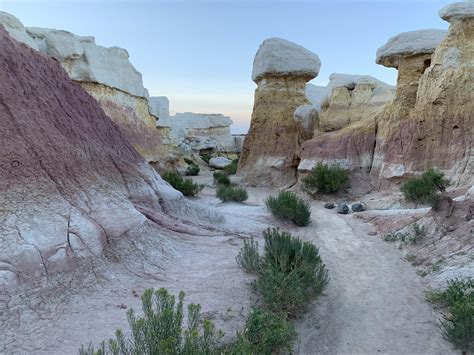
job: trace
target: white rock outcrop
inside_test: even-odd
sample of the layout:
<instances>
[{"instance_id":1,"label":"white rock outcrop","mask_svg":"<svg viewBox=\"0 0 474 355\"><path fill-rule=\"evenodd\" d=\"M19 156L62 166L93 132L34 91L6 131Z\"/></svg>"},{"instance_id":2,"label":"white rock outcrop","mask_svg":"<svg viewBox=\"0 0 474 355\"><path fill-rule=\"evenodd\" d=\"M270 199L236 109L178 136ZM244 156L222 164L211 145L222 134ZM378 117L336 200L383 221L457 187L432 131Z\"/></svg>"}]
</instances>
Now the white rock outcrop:
<instances>
[{"instance_id":1,"label":"white rock outcrop","mask_svg":"<svg viewBox=\"0 0 474 355\"><path fill-rule=\"evenodd\" d=\"M390 38L386 44L377 50L376 59L376 63L389 67L393 67L397 68L400 59L414 55L427 54L432 54L446 36L447 31L438 29L424 29L422 30L404 32Z\"/></svg>"},{"instance_id":2,"label":"white rock outcrop","mask_svg":"<svg viewBox=\"0 0 474 355\"><path fill-rule=\"evenodd\" d=\"M152 115L158 118L157 125L158 126L166 127L170 127L169 120L170 115L169 112L169 99L165 96L161 96L157 97L149 97L149 110Z\"/></svg>"},{"instance_id":3,"label":"white rock outcrop","mask_svg":"<svg viewBox=\"0 0 474 355\"><path fill-rule=\"evenodd\" d=\"M274 76L278 77L285 76L302 76L306 77L310 80L318 75L321 65L318 55L295 43L279 38L268 38L260 46L253 63L252 80L257 83L265 76Z\"/></svg>"},{"instance_id":4,"label":"white rock outcrop","mask_svg":"<svg viewBox=\"0 0 474 355\"><path fill-rule=\"evenodd\" d=\"M0 11L0 26L2 24L11 37L18 41L26 44L34 49L38 50L38 47L35 41L28 35L24 26L19 19L12 15L6 12Z\"/></svg>"},{"instance_id":5,"label":"white rock outcrop","mask_svg":"<svg viewBox=\"0 0 474 355\"><path fill-rule=\"evenodd\" d=\"M318 110L314 106L309 104L299 106L294 113L294 118L297 123L300 133L304 140L310 140L313 136L315 124L319 123L318 122L319 117Z\"/></svg>"},{"instance_id":6,"label":"white rock outcrop","mask_svg":"<svg viewBox=\"0 0 474 355\"><path fill-rule=\"evenodd\" d=\"M96 44L94 37L89 36L85 37L76 35L66 31L44 28L28 27L27 32L34 40L41 51L50 56L57 59L62 65L71 78L76 81L92 82L106 85L139 97L146 97L141 73L136 70L129 60L129 55L127 50L115 46L107 48Z\"/></svg>"},{"instance_id":7,"label":"white rock outcrop","mask_svg":"<svg viewBox=\"0 0 474 355\"><path fill-rule=\"evenodd\" d=\"M474 0L467 0L469 1L454 3L446 6L442 8L439 12L439 16L446 21L451 22L455 20L460 20L469 19L474 17Z\"/></svg>"}]
</instances>

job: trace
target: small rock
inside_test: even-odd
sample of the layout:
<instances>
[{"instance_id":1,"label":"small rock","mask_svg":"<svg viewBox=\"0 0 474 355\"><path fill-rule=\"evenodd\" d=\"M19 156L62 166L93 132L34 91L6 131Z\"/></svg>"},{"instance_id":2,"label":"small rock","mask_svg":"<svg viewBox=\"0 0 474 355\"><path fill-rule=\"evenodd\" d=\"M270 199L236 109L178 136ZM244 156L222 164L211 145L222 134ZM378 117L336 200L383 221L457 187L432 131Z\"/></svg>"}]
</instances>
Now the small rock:
<instances>
[{"instance_id":1,"label":"small rock","mask_svg":"<svg viewBox=\"0 0 474 355\"><path fill-rule=\"evenodd\" d=\"M337 205L337 213L342 214L348 214L349 210L349 208L347 204L345 203L341 203Z\"/></svg>"},{"instance_id":2,"label":"small rock","mask_svg":"<svg viewBox=\"0 0 474 355\"><path fill-rule=\"evenodd\" d=\"M212 167L218 169L223 169L232 163L233 162L229 159L224 157L215 157L210 159L209 164Z\"/></svg>"},{"instance_id":3,"label":"small rock","mask_svg":"<svg viewBox=\"0 0 474 355\"><path fill-rule=\"evenodd\" d=\"M370 236L376 236L377 234L377 232L373 231L366 233Z\"/></svg>"},{"instance_id":4,"label":"small rock","mask_svg":"<svg viewBox=\"0 0 474 355\"><path fill-rule=\"evenodd\" d=\"M335 207L334 203L330 202L328 202L324 204L324 208L329 209L333 209Z\"/></svg>"},{"instance_id":5,"label":"small rock","mask_svg":"<svg viewBox=\"0 0 474 355\"><path fill-rule=\"evenodd\" d=\"M362 203L355 203L353 204L352 204L351 208L353 212L362 212L366 210L366 208L364 204Z\"/></svg>"}]
</instances>

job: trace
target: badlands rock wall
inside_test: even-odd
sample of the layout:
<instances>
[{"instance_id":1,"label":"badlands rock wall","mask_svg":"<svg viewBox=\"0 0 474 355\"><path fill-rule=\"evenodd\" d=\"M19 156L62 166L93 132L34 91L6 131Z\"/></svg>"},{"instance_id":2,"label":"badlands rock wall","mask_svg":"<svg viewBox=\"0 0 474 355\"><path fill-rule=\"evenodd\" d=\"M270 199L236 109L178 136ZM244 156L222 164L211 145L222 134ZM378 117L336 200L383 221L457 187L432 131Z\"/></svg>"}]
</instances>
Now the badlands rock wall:
<instances>
[{"instance_id":1,"label":"badlands rock wall","mask_svg":"<svg viewBox=\"0 0 474 355\"><path fill-rule=\"evenodd\" d=\"M165 216L169 213L176 217L197 214L201 220L219 221L222 217L203 207L196 208L179 193L164 182L128 141L118 126L108 118L97 102L79 85L73 82L56 61L16 41L0 25L0 149L2 153L0 157L0 248L2 257L0 263L0 294L28 282L40 283L46 279L51 281L57 271L76 270L90 266L94 260L99 260L114 238L126 235L130 237L145 233L150 223L143 213ZM80 271L67 274L71 277L82 275ZM64 272L61 281L67 284L68 280Z\"/></svg>"},{"instance_id":2,"label":"badlands rock wall","mask_svg":"<svg viewBox=\"0 0 474 355\"><path fill-rule=\"evenodd\" d=\"M299 150L304 139L301 133L301 127L297 122L294 115L298 107L310 104L305 95L305 86L308 81L317 76L320 66L320 62L317 55L296 44L282 39L272 38L264 41L257 52L254 62L252 78L258 86L255 92L254 105L249 132L246 137L244 143L238 169L238 174L244 182L254 185L287 186L296 182L295 169L299 162Z\"/></svg>"},{"instance_id":3,"label":"badlands rock wall","mask_svg":"<svg viewBox=\"0 0 474 355\"><path fill-rule=\"evenodd\" d=\"M160 171L172 168L179 164L179 153L169 136L169 130L165 128L156 128L156 122L157 118L150 113L147 92L143 85L141 74L130 64L128 52L124 49L116 47L107 48L96 45L93 37L81 37L66 31L29 27L26 31L34 40L40 51L58 60L72 79L77 82L96 99L109 117L119 125L128 141L132 143L144 158Z\"/></svg>"},{"instance_id":4,"label":"badlands rock wall","mask_svg":"<svg viewBox=\"0 0 474 355\"><path fill-rule=\"evenodd\" d=\"M398 106L387 108L387 117L391 118L386 121L378 138L374 173L380 188L434 166L443 171L457 185L472 185L474 178L473 138L474 115L474 2L466 2L447 6L440 11L440 17L451 23L448 32L429 57L419 55L408 58L403 58L404 62L400 62L399 75L400 87L397 91L397 96L403 98ZM402 65L409 68L403 70L406 74L402 75Z\"/></svg>"}]
</instances>

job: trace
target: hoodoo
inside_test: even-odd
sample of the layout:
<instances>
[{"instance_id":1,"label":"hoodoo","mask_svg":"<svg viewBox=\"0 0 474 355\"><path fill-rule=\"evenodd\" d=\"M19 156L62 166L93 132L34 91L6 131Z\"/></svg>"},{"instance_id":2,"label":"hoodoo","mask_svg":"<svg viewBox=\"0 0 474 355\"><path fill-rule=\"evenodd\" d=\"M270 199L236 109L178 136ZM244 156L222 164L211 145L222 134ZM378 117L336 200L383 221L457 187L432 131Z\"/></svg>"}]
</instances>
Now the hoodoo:
<instances>
[{"instance_id":1,"label":"hoodoo","mask_svg":"<svg viewBox=\"0 0 474 355\"><path fill-rule=\"evenodd\" d=\"M254 106L252 116L250 130L245 140L237 174L246 182L253 185L285 186L293 184L296 180L296 167L299 162L300 144L307 138L308 132L302 132L302 127L311 127L312 123L299 124L295 119L295 112L299 106L310 104L305 95L305 84L318 75L320 67L320 61L317 55L296 44L280 38L271 38L264 41L261 45L254 60L252 78L258 86L255 92ZM309 119L315 116L310 114Z\"/></svg>"}]
</instances>

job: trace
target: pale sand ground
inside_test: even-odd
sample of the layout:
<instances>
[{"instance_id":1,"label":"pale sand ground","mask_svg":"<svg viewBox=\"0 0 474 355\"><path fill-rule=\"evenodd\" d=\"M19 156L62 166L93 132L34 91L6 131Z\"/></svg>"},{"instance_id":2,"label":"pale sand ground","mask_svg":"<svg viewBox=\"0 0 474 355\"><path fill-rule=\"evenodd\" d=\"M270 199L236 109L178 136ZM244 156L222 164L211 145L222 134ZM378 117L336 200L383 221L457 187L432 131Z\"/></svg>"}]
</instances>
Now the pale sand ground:
<instances>
[{"instance_id":1,"label":"pale sand ground","mask_svg":"<svg viewBox=\"0 0 474 355\"><path fill-rule=\"evenodd\" d=\"M173 232L157 227L157 235L146 236L130 245L124 242L124 253L128 253L127 260L110 264L97 286L79 292L67 301L43 300L47 307L33 307L19 318L16 327L6 330L0 340L0 353L3 345L4 354L76 354L81 343L98 342L111 336L117 328L127 329L126 312L120 305L140 310L140 299L134 295L149 287L165 287L174 293L183 290L187 293L186 301L200 303L206 316L211 318L231 338L242 326L249 308L256 298L249 284L252 278L237 267L235 259L244 237L253 236L263 245L261 233L267 226L277 225L317 245L330 273L331 280L324 295L310 306L306 315L297 322L298 337L294 352L301 354L453 354L451 346L443 340L437 324L439 316L424 299L423 292L426 286L410 264L404 261L396 249L374 236L369 236L370 226L351 216L340 216L333 210L325 210L321 203L312 202L313 221L308 227L300 228L274 220L264 208L263 199L276 190L249 189L250 198L245 204L221 203L214 195L214 189L207 187L201 192L200 202L215 206L226 215L226 222L214 228L201 228L199 236ZM196 180L209 183L211 176L207 173ZM162 248L159 252L153 252L153 248Z\"/></svg>"}]
</instances>

